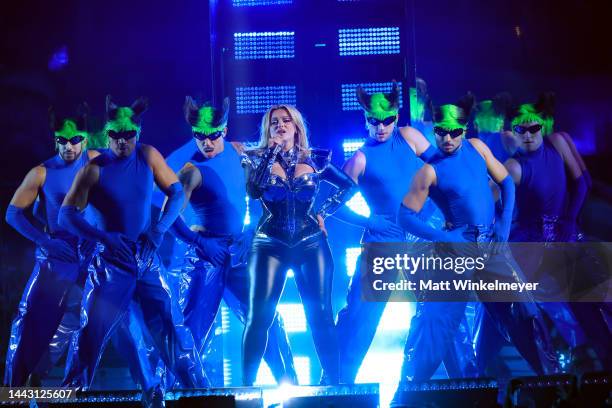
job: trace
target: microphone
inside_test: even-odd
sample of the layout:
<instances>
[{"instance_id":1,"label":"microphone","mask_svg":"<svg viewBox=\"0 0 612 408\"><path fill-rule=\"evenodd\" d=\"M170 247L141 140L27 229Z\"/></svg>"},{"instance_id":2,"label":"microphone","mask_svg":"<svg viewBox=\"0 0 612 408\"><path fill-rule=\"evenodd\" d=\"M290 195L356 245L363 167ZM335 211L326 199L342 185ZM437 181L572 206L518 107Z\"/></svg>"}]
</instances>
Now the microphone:
<instances>
[{"instance_id":1,"label":"microphone","mask_svg":"<svg viewBox=\"0 0 612 408\"><path fill-rule=\"evenodd\" d=\"M272 166L272 160L278 155L284 146L278 143L273 149L269 148L268 149L253 175L253 181L256 186L260 186L261 185L266 174L266 170Z\"/></svg>"},{"instance_id":2,"label":"microphone","mask_svg":"<svg viewBox=\"0 0 612 408\"><path fill-rule=\"evenodd\" d=\"M272 158L276 157L278 153L282 150L283 146L284 145L278 144L276 144L274 148L269 152L267 156L267 160L271 160Z\"/></svg>"}]
</instances>

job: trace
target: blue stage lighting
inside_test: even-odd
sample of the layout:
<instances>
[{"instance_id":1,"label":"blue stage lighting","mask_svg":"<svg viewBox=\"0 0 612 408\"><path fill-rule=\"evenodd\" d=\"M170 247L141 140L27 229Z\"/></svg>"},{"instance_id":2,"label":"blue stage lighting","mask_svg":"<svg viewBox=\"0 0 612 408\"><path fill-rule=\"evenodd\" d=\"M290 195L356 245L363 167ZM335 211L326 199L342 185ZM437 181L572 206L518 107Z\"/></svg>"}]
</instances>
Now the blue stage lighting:
<instances>
[{"instance_id":1,"label":"blue stage lighting","mask_svg":"<svg viewBox=\"0 0 612 408\"><path fill-rule=\"evenodd\" d=\"M232 366L231 361L230 359L226 359L224 358L223 360L224 386L228 387L232 385Z\"/></svg>"},{"instance_id":2,"label":"blue stage lighting","mask_svg":"<svg viewBox=\"0 0 612 408\"><path fill-rule=\"evenodd\" d=\"M265 361L262 361L259 367L256 378L255 382L255 386L270 385L275 385L276 383L275 379L269 367Z\"/></svg>"},{"instance_id":3,"label":"blue stage lighting","mask_svg":"<svg viewBox=\"0 0 612 408\"><path fill-rule=\"evenodd\" d=\"M388 302L379 324L379 330L387 331L399 331L403 333L407 332L410 326L412 316L415 312L414 304L409 302Z\"/></svg>"},{"instance_id":4,"label":"blue stage lighting","mask_svg":"<svg viewBox=\"0 0 612 408\"><path fill-rule=\"evenodd\" d=\"M292 85L283 85L281 86L268 86L236 87L236 114L260 114L266 111L270 106L278 104L287 104L296 105L296 87Z\"/></svg>"},{"instance_id":5,"label":"blue stage lighting","mask_svg":"<svg viewBox=\"0 0 612 408\"><path fill-rule=\"evenodd\" d=\"M359 85L369 94L381 92L386 93L390 92L392 87L392 82L370 82L366 83L356 83L342 84L341 89L342 111L351 111L360 110L361 108L357 99L355 90ZM398 86L400 91L400 95L402 95L403 91L401 82L398 82ZM402 98L400 98L400 109L403 105L402 102Z\"/></svg>"},{"instance_id":6,"label":"blue stage lighting","mask_svg":"<svg viewBox=\"0 0 612 408\"><path fill-rule=\"evenodd\" d=\"M280 31L278 32L248 32L234 33L234 54L236 60L274 59L287 59L294 58L295 54L295 32L291 31Z\"/></svg>"},{"instance_id":7,"label":"blue stage lighting","mask_svg":"<svg viewBox=\"0 0 612 408\"><path fill-rule=\"evenodd\" d=\"M294 365L298 378L299 384L307 384L311 383L311 379L310 375L311 367L310 358L302 356L294 356ZM275 385L276 383L275 379L268 365L262 360L257 374L255 384L256 386L269 385Z\"/></svg>"},{"instance_id":8,"label":"blue stage lighting","mask_svg":"<svg viewBox=\"0 0 612 408\"><path fill-rule=\"evenodd\" d=\"M222 334L226 334L230 332L230 312L228 307L222 304L221 309L221 319L222 323L221 326L221 330Z\"/></svg>"},{"instance_id":9,"label":"blue stage lighting","mask_svg":"<svg viewBox=\"0 0 612 408\"><path fill-rule=\"evenodd\" d=\"M380 407L389 406L395 390L400 378L401 367L403 360L403 349L399 347L390 349L384 352L378 352L371 350L366 356L359 370L356 380L357 383L379 383Z\"/></svg>"},{"instance_id":10,"label":"blue stage lighting","mask_svg":"<svg viewBox=\"0 0 612 408\"><path fill-rule=\"evenodd\" d=\"M302 303L282 303L277 306L277 310L281 315L284 321L285 327L286 332L307 332L307 324L304 309Z\"/></svg>"},{"instance_id":11,"label":"blue stage lighting","mask_svg":"<svg viewBox=\"0 0 612 408\"><path fill-rule=\"evenodd\" d=\"M354 212L358 214L366 217L370 217L370 211L369 207L360 192L357 192L351 199L346 202L346 205Z\"/></svg>"},{"instance_id":12,"label":"blue stage lighting","mask_svg":"<svg viewBox=\"0 0 612 408\"><path fill-rule=\"evenodd\" d=\"M347 276L352 277L355 272L358 257L361 253L361 247L350 247L345 249L345 260L346 270Z\"/></svg>"},{"instance_id":13,"label":"blue stage lighting","mask_svg":"<svg viewBox=\"0 0 612 408\"><path fill-rule=\"evenodd\" d=\"M340 56L375 55L396 54L400 54L400 31L399 27L371 27L373 28L338 29L339 53Z\"/></svg>"},{"instance_id":14,"label":"blue stage lighting","mask_svg":"<svg viewBox=\"0 0 612 408\"><path fill-rule=\"evenodd\" d=\"M243 7L264 6L268 6L283 5L292 4L294 0L232 0L232 5L235 7Z\"/></svg>"},{"instance_id":15,"label":"blue stage lighting","mask_svg":"<svg viewBox=\"0 0 612 408\"><path fill-rule=\"evenodd\" d=\"M298 379L299 384L307 384L311 383L311 362L309 357L300 357L294 356L294 364Z\"/></svg>"}]
</instances>

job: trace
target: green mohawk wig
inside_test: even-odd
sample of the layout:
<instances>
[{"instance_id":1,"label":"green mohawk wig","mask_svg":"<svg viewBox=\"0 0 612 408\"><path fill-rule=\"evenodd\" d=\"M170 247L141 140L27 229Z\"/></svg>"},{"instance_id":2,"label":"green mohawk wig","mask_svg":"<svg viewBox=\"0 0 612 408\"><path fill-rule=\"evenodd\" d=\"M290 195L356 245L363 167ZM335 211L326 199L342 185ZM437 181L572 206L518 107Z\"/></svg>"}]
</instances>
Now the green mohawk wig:
<instances>
[{"instance_id":1,"label":"green mohawk wig","mask_svg":"<svg viewBox=\"0 0 612 408\"><path fill-rule=\"evenodd\" d=\"M109 143L107 134L104 130L100 130L91 134L88 140L88 149L104 149L109 147Z\"/></svg>"},{"instance_id":2,"label":"green mohawk wig","mask_svg":"<svg viewBox=\"0 0 612 408\"><path fill-rule=\"evenodd\" d=\"M184 107L185 120L191 125L193 131L209 135L223 130L227 126L229 111L229 98L224 98L223 103L221 107L214 107L211 102L206 102L200 107L191 96L186 96Z\"/></svg>"},{"instance_id":3,"label":"green mohawk wig","mask_svg":"<svg viewBox=\"0 0 612 408\"><path fill-rule=\"evenodd\" d=\"M467 129L471 113L475 103L475 98L470 92L454 104L445 104L434 108L433 117L434 126L441 127L445 129L455 129L460 128Z\"/></svg>"},{"instance_id":4,"label":"green mohawk wig","mask_svg":"<svg viewBox=\"0 0 612 408\"><path fill-rule=\"evenodd\" d=\"M106 110L107 120L103 131L105 136L107 137L109 131L119 132L132 131L137 131L137 135L140 136L141 124L141 115L145 112L148 107L148 102L146 98L141 97L134 101L130 107L120 107L113 103L110 95L107 95L106 100Z\"/></svg>"},{"instance_id":5,"label":"green mohawk wig","mask_svg":"<svg viewBox=\"0 0 612 408\"><path fill-rule=\"evenodd\" d=\"M493 100L483 100L476 105L475 111L474 124L476 125L479 132L483 132L494 133L503 130L507 112L511 104L511 96L507 93L501 93L496 95Z\"/></svg>"},{"instance_id":6,"label":"green mohawk wig","mask_svg":"<svg viewBox=\"0 0 612 408\"><path fill-rule=\"evenodd\" d=\"M426 113L429 113L428 117L431 117L431 100L428 93L427 84L420 78L416 78L416 87L412 87L409 89L410 103L410 110L411 122L423 122L426 118Z\"/></svg>"},{"instance_id":7,"label":"green mohawk wig","mask_svg":"<svg viewBox=\"0 0 612 408\"><path fill-rule=\"evenodd\" d=\"M366 117L370 117L379 120L383 120L388 117L397 115L399 110L400 96L399 88L397 82L393 81L391 92L386 94L382 93L375 93L370 95L360 86L356 87L356 92L358 101L365 113Z\"/></svg>"},{"instance_id":8,"label":"green mohawk wig","mask_svg":"<svg viewBox=\"0 0 612 408\"><path fill-rule=\"evenodd\" d=\"M87 124L87 119L89 111L89 107L85 101L77 107L77 111L75 116L58 117L52 106L49 110L49 124L52 131L53 131L54 137L61 137L66 139L70 139L76 136L82 136L86 139L88 137Z\"/></svg>"},{"instance_id":9,"label":"green mohawk wig","mask_svg":"<svg viewBox=\"0 0 612 408\"><path fill-rule=\"evenodd\" d=\"M551 92L541 93L536 104L531 103L523 104L514 108L510 114L512 126L533 122L537 123L543 126L542 133L545 136L551 134L553 130L554 120L554 112L555 98L554 93Z\"/></svg>"}]
</instances>

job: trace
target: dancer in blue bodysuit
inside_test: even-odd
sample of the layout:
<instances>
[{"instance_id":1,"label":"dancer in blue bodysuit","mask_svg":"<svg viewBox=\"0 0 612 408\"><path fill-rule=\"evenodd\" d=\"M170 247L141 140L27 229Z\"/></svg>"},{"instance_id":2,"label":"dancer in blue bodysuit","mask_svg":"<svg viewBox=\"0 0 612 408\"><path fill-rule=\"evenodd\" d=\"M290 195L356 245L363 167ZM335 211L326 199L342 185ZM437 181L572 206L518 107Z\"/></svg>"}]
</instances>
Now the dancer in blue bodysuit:
<instances>
[{"instance_id":1,"label":"dancer in blue bodysuit","mask_svg":"<svg viewBox=\"0 0 612 408\"><path fill-rule=\"evenodd\" d=\"M554 98L552 94L543 94L535 104L522 104L511 113L512 124L515 135L521 142L517 155L506 162L506 166L516 185L518 209L515 226L511 234L511 240L518 242L564 242L576 240L578 214L584 202L588 188L587 177L565 135L558 133L549 134L552 130L549 124L553 116ZM606 323L601 314L601 304L585 302L568 303L546 302L540 305L549 315L568 344L575 349L584 343L591 344L606 369L610 367L610 358L609 345L612 341L612 337ZM557 251L543 247L542 258L563 256ZM534 262L532 254L528 262ZM583 281L589 276L582 276Z\"/></svg>"},{"instance_id":2,"label":"dancer in blue bodysuit","mask_svg":"<svg viewBox=\"0 0 612 408\"><path fill-rule=\"evenodd\" d=\"M332 213L348 199L354 184L348 176L330 163L330 151L309 148L306 128L300 112L289 104L270 107L262 119L260 148L246 152L245 163L248 172L247 191L251 198L260 199L265 211L259 222L249 256L250 295L247 322L243 339L243 384L252 385L266 347L268 335L285 282L287 269L295 270L295 278L320 362L326 374L324 382L328 384L337 384L339 380L338 363L338 339L334 325L331 298L333 271L333 260L325 234L321 229L324 217ZM322 181L327 181L338 189L323 203L317 216L313 208L314 200Z\"/></svg>"},{"instance_id":3,"label":"dancer in blue bodysuit","mask_svg":"<svg viewBox=\"0 0 612 408\"><path fill-rule=\"evenodd\" d=\"M504 130L506 113L510 107L511 101L511 96L507 93L500 93L491 100L483 100L478 103L475 108L474 121L474 130L476 131L478 139L484 142L498 161L503 163L515 153L517 148L516 141L511 132Z\"/></svg>"},{"instance_id":4,"label":"dancer in blue bodysuit","mask_svg":"<svg viewBox=\"0 0 612 408\"><path fill-rule=\"evenodd\" d=\"M137 142L141 127L140 116L146 108L146 100L140 99L129 107L117 107L107 96L107 121L105 129L110 139L110 149L92 161L79 172L61 207L59 217L60 225L83 238L99 242L104 246L104 250L96 255L94 262L96 277L93 290L84 303L84 307L88 312L86 324L76 336L73 354L69 360L64 384L85 389L89 387L106 342L125 313L131 300L136 300L141 307L145 323L165 364L185 387L203 387L207 383L190 331L182 324L182 316L173 315L170 296L160 281L160 267L156 250L164 234L177 217L183 202L182 189L175 174L168 168L163 158L155 148ZM153 223L150 218L151 196L154 182L166 193L168 200L159 221ZM82 217L81 212L89 203L100 213L100 227L96 228Z\"/></svg>"},{"instance_id":5,"label":"dancer in blue bodysuit","mask_svg":"<svg viewBox=\"0 0 612 408\"><path fill-rule=\"evenodd\" d=\"M453 346L449 350L448 354L443 359L444 367L449 378L463 378L474 377L476 370L476 358L474 350L473 334L467 316L469 313L473 313L474 309L478 310L478 303L469 303L466 309L466 317L463 319ZM418 130L426 137L429 142L435 146L435 136L433 131L432 114L432 102L428 92L427 83L422 79L417 77L415 87L409 88L410 96L410 125ZM432 203L427 203L434 209L428 220L429 224L434 227L441 227L444 221L442 212ZM417 304L417 315L421 313L419 309L420 304Z\"/></svg>"},{"instance_id":6,"label":"dancer in blue bodysuit","mask_svg":"<svg viewBox=\"0 0 612 408\"><path fill-rule=\"evenodd\" d=\"M223 297L242 322L246 320L249 292L246 258L253 236L253 228L243 231L243 222L246 212L246 182L239 152L240 147L225 140L229 110L229 98L225 99L222 108L215 108L209 102L199 107L191 97L187 97L184 109L186 119L192 128L193 136L200 154L185 164L178 175L194 214L189 227L179 217L170 231L189 245L182 273L189 283L184 296L180 296L185 318L185 324L189 327L202 354L205 341ZM277 313L271 327L264 357L277 381L298 382L287 337L280 315ZM259 203L251 200L251 217L256 218L255 206Z\"/></svg>"},{"instance_id":7,"label":"dancer in blue bodysuit","mask_svg":"<svg viewBox=\"0 0 612 408\"><path fill-rule=\"evenodd\" d=\"M499 93L491 100L482 100L476 105L473 123L477 138L484 142L498 161L503 163L516 152L516 142L511 132L504 130L506 126L506 115L511 103L511 96L507 93ZM477 304L474 323L474 337L476 341L478 371L481 376L485 374L484 370L489 361L494 357L502 346L503 340L498 329L488 316L481 304ZM494 337L501 341L482 341Z\"/></svg>"},{"instance_id":8,"label":"dancer in blue bodysuit","mask_svg":"<svg viewBox=\"0 0 612 408\"><path fill-rule=\"evenodd\" d=\"M88 274L88 269L96 245L81 240L58 225L57 219L60 206L77 172L100 153L93 150L84 150L88 143L89 134L86 129L87 107L83 103L76 118L58 118L52 110L50 120L56 143L58 154L31 171L15 194L7 212L7 221L25 236L38 244L35 267L26 286L17 315L12 324L5 373L5 385L23 386L31 373L35 375L30 384L35 386L60 359L68 347L73 333L79 328L79 318L83 286ZM123 339L122 346L126 351L129 366L136 382L144 387L155 382L144 351L136 345L142 343L141 325L131 312L132 329L120 330ZM24 213L38 197L39 202L37 216L44 225L44 230L38 229ZM95 222L94 213L88 208L86 217Z\"/></svg>"},{"instance_id":9,"label":"dancer in blue bodysuit","mask_svg":"<svg viewBox=\"0 0 612 408\"><path fill-rule=\"evenodd\" d=\"M345 206L339 209L334 216L342 221L364 228L362 242L405 242L407 238L405 233L397 224L397 212L402 199L408 189L410 180L422 165L422 160L429 160L436 155L436 150L417 129L407 126L397 127L400 96L398 87L395 83L389 94L377 93L369 96L362 88L357 88L357 96L365 115L368 137L362 147L345 163L343 170L358 186L372 213L369 217L360 216ZM337 320L338 337L344 340L340 352L341 382L353 383L359 368L375 335L377 327L386 304L382 302L363 302L361 296L360 256L349 287L346 306L338 313Z\"/></svg>"},{"instance_id":10,"label":"dancer in blue bodysuit","mask_svg":"<svg viewBox=\"0 0 612 408\"><path fill-rule=\"evenodd\" d=\"M7 358L4 382L7 386L23 386L48 350L52 339L58 328L69 303L76 304L76 314L78 315L82 288L87 275L87 268L92 257L93 245L88 244L58 225L57 218L60 206L77 172L87 164L91 158L97 156L98 152L85 150L87 134L85 106L81 106L81 114L71 118L51 118L58 154L30 171L16 192L7 210L6 221L24 236L37 244L35 268L25 288L17 316L13 322ZM44 229L39 229L30 219L26 212L34 203L36 199L40 200L39 206ZM70 334L62 337L61 343L50 357L53 363L57 362L69 339Z\"/></svg>"},{"instance_id":11,"label":"dancer in blue bodysuit","mask_svg":"<svg viewBox=\"0 0 612 408\"><path fill-rule=\"evenodd\" d=\"M434 110L434 127L438 148L445 154L442 158L424 166L414 178L408 194L404 197L399 216L401 225L410 233L435 242L504 242L508 239L514 202L514 185L503 165L496 160L486 145L477 139L463 140L474 99L469 94L456 104L442 105ZM447 303L445 310L439 310L439 303L424 302L422 315L413 319L406 346L402 376L404 381L419 381L429 379L438 366L450 345L464 313L465 303ZM485 303L487 310L497 322L506 328L514 344L536 372L543 373L548 362L554 365L548 349L548 341L540 326L540 316L530 297L526 296L521 303ZM486 263L486 279L493 278L503 281L516 281L519 273L504 252L492 251ZM447 230L434 229L419 218L418 214L429 195L442 211L445 217ZM493 198L489 185L488 175L500 186L503 205L501 216L495 219Z\"/></svg>"}]
</instances>

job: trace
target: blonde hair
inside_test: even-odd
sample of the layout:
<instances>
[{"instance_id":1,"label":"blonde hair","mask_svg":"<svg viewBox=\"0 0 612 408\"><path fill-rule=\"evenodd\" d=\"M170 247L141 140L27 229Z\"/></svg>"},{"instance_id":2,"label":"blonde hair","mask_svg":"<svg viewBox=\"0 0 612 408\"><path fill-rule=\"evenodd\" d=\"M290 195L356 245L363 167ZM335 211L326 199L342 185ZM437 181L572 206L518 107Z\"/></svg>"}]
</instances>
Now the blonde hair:
<instances>
[{"instance_id":1,"label":"blonde hair","mask_svg":"<svg viewBox=\"0 0 612 408\"><path fill-rule=\"evenodd\" d=\"M267 148L270 135L271 117L273 112L276 110L284 109L290 116L296 128L296 133L294 136L294 144L300 150L309 151L309 146L306 122L304 120L301 113L294 106L286 104L278 104L270 107L266 112L262 118L260 129L260 139L258 148Z\"/></svg>"}]
</instances>

